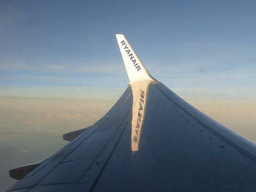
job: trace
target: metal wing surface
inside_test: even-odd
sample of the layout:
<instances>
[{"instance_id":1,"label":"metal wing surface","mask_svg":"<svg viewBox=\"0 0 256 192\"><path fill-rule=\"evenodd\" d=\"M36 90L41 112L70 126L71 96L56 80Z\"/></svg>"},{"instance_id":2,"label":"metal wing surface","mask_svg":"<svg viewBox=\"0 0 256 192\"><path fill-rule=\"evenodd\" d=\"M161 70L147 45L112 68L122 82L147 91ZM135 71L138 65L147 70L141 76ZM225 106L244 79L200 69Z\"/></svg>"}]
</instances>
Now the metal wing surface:
<instances>
[{"instance_id":1,"label":"metal wing surface","mask_svg":"<svg viewBox=\"0 0 256 192\"><path fill-rule=\"evenodd\" d=\"M32 171L22 168L11 170L14 177L22 179L8 191L17 192L54 191L135 191L215 191L255 191L256 187L256 148L255 144L238 135L205 115L193 107L151 76L123 35L117 35L117 39L130 81L127 89L110 111L101 119L89 128L66 134L65 138L71 142L51 157L39 164L32 165Z\"/></svg>"}]
</instances>

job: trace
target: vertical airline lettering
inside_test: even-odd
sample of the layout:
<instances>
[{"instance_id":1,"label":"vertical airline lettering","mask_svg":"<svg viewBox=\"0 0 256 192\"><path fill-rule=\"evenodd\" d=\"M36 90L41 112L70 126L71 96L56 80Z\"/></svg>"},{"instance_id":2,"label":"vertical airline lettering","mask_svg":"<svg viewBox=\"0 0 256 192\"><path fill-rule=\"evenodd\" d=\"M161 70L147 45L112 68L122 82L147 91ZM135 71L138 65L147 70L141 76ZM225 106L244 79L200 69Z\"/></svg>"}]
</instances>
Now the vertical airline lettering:
<instances>
[{"instance_id":1,"label":"vertical airline lettering","mask_svg":"<svg viewBox=\"0 0 256 192\"><path fill-rule=\"evenodd\" d=\"M133 62L133 64L137 70L137 71L141 70L141 66L137 63L136 59L134 59L134 57L131 51L124 40L120 42L122 46L124 46L125 51L126 51L129 58L130 58L131 62Z\"/></svg>"}]
</instances>

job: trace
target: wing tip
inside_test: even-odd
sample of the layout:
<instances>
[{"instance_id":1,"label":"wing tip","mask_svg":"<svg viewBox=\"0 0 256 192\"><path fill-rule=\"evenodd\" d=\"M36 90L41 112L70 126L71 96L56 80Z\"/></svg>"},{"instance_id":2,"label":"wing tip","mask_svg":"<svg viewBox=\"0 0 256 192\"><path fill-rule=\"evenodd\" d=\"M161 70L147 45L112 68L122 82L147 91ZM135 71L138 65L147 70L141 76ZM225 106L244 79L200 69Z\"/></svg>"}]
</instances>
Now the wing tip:
<instances>
[{"instance_id":1,"label":"wing tip","mask_svg":"<svg viewBox=\"0 0 256 192\"><path fill-rule=\"evenodd\" d=\"M133 49L123 34L116 34L117 41L121 52L126 69L130 82L134 82L148 80L155 80L150 74Z\"/></svg>"}]
</instances>

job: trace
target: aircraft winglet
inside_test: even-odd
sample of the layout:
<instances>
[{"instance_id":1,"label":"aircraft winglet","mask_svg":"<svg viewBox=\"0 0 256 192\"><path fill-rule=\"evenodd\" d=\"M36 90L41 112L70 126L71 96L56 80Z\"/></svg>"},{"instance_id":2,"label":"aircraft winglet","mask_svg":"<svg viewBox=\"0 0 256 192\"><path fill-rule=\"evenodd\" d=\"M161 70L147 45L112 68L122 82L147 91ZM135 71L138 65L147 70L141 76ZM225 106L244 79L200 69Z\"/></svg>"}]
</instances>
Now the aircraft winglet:
<instances>
[{"instance_id":1,"label":"aircraft winglet","mask_svg":"<svg viewBox=\"0 0 256 192\"><path fill-rule=\"evenodd\" d=\"M145 67L141 61L132 48L127 40L124 35L120 34L116 34L116 36L119 48L120 48L121 53L126 69L130 82L131 83L133 83L139 81L151 80L155 80L150 74Z\"/></svg>"}]
</instances>

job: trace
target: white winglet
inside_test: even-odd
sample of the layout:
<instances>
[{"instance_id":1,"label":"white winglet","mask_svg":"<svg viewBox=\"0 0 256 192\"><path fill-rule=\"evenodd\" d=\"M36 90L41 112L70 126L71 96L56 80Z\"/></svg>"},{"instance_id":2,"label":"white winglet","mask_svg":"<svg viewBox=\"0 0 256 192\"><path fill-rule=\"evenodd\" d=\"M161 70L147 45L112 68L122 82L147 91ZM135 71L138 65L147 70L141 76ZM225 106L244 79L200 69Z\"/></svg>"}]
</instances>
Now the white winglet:
<instances>
[{"instance_id":1,"label":"white winglet","mask_svg":"<svg viewBox=\"0 0 256 192\"><path fill-rule=\"evenodd\" d=\"M130 82L131 83L139 81L151 80L155 80L149 73L143 64L134 51L127 40L124 35L120 34L116 34L117 41L120 49L121 53L126 69Z\"/></svg>"}]
</instances>

